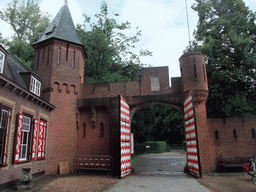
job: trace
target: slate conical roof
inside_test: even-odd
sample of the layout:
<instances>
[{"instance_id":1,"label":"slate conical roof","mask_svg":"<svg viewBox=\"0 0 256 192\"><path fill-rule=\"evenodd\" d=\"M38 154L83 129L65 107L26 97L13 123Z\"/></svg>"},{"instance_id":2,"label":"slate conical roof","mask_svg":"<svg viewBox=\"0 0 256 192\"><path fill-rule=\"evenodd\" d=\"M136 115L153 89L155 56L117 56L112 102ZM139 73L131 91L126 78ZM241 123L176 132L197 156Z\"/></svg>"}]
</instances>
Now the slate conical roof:
<instances>
[{"instance_id":1,"label":"slate conical roof","mask_svg":"<svg viewBox=\"0 0 256 192\"><path fill-rule=\"evenodd\" d=\"M41 37L35 44L37 44L49 39L53 38L57 38L58 39L63 40L77 44L82 45L83 45L79 39L70 13L70 12L66 2L61 8L60 10L51 23L46 29L44 33Z\"/></svg>"}]
</instances>

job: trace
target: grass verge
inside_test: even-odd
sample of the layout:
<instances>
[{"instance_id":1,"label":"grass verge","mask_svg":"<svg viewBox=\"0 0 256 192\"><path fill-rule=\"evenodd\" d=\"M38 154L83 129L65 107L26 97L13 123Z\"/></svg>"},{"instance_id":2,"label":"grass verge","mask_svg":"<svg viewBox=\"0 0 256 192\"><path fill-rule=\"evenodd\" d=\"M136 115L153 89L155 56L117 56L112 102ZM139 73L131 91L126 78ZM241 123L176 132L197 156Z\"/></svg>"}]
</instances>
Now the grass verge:
<instances>
[{"instance_id":1,"label":"grass verge","mask_svg":"<svg viewBox=\"0 0 256 192\"><path fill-rule=\"evenodd\" d=\"M131 158L131 160L132 166L136 165L138 163L140 159L138 157L134 156Z\"/></svg>"}]
</instances>

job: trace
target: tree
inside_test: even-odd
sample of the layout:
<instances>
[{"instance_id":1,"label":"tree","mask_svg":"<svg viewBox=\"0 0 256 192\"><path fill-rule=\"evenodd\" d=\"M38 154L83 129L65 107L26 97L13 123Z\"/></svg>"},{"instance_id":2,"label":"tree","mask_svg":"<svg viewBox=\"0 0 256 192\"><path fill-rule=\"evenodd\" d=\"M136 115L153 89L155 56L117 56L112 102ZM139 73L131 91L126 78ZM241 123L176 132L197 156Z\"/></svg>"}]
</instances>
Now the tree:
<instances>
[{"instance_id":1,"label":"tree","mask_svg":"<svg viewBox=\"0 0 256 192\"><path fill-rule=\"evenodd\" d=\"M140 61L140 56L146 56L153 54L147 50L141 50L138 56L130 50L135 47L135 43L139 42L138 38L141 34L141 31L139 29L134 36L130 37L121 32L130 28L130 24L127 20L125 23L118 24L114 18L109 17L107 5L104 0L101 5L101 10L100 14L96 14L95 17L98 23L91 22L91 18L84 14L85 20L84 25L78 25L77 30L82 42L84 43L87 49L88 54L88 58L85 63L85 81L88 82L116 81L125 80L131 80L138 79L139 72L142 65ZM118 14L113 15L118 17Z\"/></svg>"},{"instance_id":2,"label":"tree","mask_svg":"<svg viewBox=\"0 0 256 192\"><path fill-rule=\"evenodd\" d=\"M18 0L16 0L8 4L7 8L0 12L0 18L9 24L15 33L11 40L12 41L6 40L6 46L8 47L8 51L17 57L17 58L31 69L33 68L34 58L34 50L32 46L41 36L45 30L45 29L49 24L49 15L44 14L40 11L39 6L32 1L28 0L25 4L24 0L21 4Z\"/></svg>"},{"instance_id":3,"label":"tree","mask_svg":"<svg viewBox=\"0 0 256 192\"><path fill-rule=\"evenodd\" d=\"M146 141L165 141L169 144L182 144L185 138L184 129L184 125L183 118L180 112L176 109L172 107L166 105L160 104L156 104L150 107L144 107L140 110L135 113L132 119L131 127L134 134L136 143L142 143Z\"/></svg>"},{"instance_id":4,"label":"tree","mask_svg":"<svg viewBox=\"0 0 256 192\"><path fill-rule=\"evenodd\" d=\"M2 33L0 31L0 43L5 44L6 42L6 40L2 37Z\"/></svg>"},{"instance_id":5,"label":"tree","mask_svg":"<svg viewBox=\"0 0 256 192\"><path fill-rule=\"evenodd\" d=\"M132 133L134 133L135 137L135 142L138 143L142 143L146 141L151 141L155 139L155 138L153 134L154 121L155 117L154 115L151 107L143 107L143 108L136 112L133 117L132 120L131 125Z\"/></svg>"},{"instance_id":6,"label":"tree","mask_svg":"<svg viewBox=\"0 0 256 192\"><path fill-rule=\"evenodd\" d=\"M256 78L254 69L256 68L256 27L255 23L256 19L255 14L247 8L242 0L196 0L197 4L192 5L193 9L198 12L199 19L197 29L194 33L195 39L192 46L192 50L201 51L206 57L207 70L209 87L209 95L207 103L207 112L209 117L225 117L246 115L253 112L256 108L255 104L252 100L251 95L255 93L254 85ZM191 47L186 50L191 50Z\"/></svg>"},{"instance_id":7,"label":"tree","mask_svg":"<svg viewBox=\"0 0 256 192\"><path fill-rule=\"evenodd\" d=\"M153 135L155 135L156 140L161 141L167 141L168 144L182 144L185 138L184 133L184 127L183 118L180 112L176 109L167 105L159 104L157 104L152 106L152 108L155 118L153 129L154 130Z\"/></svg>"}]
</instances>

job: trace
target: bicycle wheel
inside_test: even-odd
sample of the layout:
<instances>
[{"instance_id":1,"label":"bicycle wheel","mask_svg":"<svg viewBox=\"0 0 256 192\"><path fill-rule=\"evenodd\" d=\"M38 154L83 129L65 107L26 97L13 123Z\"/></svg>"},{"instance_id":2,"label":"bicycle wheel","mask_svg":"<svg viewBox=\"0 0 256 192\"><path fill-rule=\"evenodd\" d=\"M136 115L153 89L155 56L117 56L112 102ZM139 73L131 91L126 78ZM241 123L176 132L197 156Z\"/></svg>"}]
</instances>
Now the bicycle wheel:
<instances>
[{"instance_id":1,"label":"bicycle wheel","mask_svg":"<svg viewBox=\"0 0 256 192\"><path fill-rule=\"evenodd\" d=\"M256 174L254 174L252 178L253 183L256 185Z\"/></svg>"},{"instance_id":2,"label":"bicycle wheel","mask_svg":"<svg viewBox=\"0 0 256 192\"><path fill-rule=\"evenodd\" d=\"M253 179L253 175L251 171L245 171L245 178L249 181ZM255 184L256 182L256 175L255 177Z\"/></svg>"}]
</instances>

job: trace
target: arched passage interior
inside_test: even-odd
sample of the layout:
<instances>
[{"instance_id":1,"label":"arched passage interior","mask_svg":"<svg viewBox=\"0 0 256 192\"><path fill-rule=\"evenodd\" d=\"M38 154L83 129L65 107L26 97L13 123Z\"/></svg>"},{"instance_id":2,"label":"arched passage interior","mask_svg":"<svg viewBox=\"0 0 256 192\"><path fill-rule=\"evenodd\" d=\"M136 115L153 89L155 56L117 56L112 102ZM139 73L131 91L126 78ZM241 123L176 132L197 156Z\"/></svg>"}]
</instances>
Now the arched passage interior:
<instances>
[{"instance_id":1,"label":"arched passage interior","mask_svg":"<svg viewBox=\"0 0 256 192\"><path fill-rule=\"evenodd\" d=\"M136 172L151 173L149 174L162 173L171 174L180 172L182 173L186 163L185 146L185 142L184 124L183 115L180 108L169 104L158 102L160 103L148 103L137 107L131 118L131 131L134 135L135 151L135 162L138 155L150 153L155 153L154 155L146 155L139 156L139 161L136 165ZM163 146L165 141L166 145L167 144L165 152L155 156L156 153L154 146L150 146L152 141L155 142L161 141Z\"/></svg>"}]
</instances>

